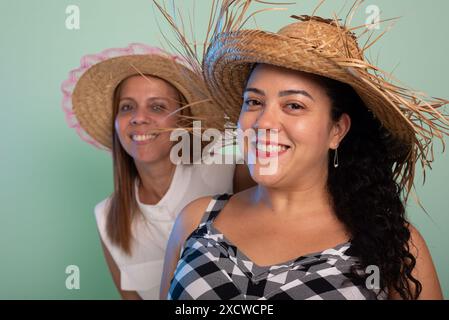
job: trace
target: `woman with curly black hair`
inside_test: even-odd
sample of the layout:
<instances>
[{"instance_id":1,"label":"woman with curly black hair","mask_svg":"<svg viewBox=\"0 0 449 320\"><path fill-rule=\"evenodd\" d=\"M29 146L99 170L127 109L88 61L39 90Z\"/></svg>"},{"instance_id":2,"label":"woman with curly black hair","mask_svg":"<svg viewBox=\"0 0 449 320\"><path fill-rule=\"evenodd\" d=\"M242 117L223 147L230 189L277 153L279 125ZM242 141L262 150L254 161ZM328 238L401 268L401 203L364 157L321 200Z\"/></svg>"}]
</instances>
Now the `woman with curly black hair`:
<instances>
[{"instance_id":1,"label":"woman with curly black hair","mask_svg":"<svg viewBox=\"0 0 449 320\"><path fill-rule=\"evenodd\" d=\"M408 149L397 142L366 107L353 88L346 84L321 77L320 82L331 101L331 120L336 123L344 114L350 115L351 127L338 149L344 156L337 169L329 156L327 187L332 200L334 214L346 227L351 236L351 248L360 261L359 269L363 269L370 265L378 266L380 270L380 288L391 287L390 298L396 291L396 296L406 299L418 298L422 290L422 284L411 273L418 260L410 250L411 232L416 239L415 243L425 255L425 268L431 268L428 275L435 274L428 251L423 240L418 233L406 220L404 204L401 200L402 189L395 180L393 174L393 165L407 155ZM436 275L433 279L432 287L439 288Z\"/></svg>"},{"instance_id":2,"label":"woman with curly black hair","mask_svg":"<svg viewBox=\"0 0 449 320\"><path fill-rule=\"evenodd\" d=\"M294 17L300 20L285 27L276 34L255 30L241 30L241 26L228 21L220 24L226 32L215 34L209 47L203 65L203 73L211 95L237 124L243 135L239 142L257 186L237 194L203 198L190 203L179 216L170 237L161 288L161 298L175 299L441 299L442 295L436 272L424 240L407 220L404 205L413 182L416 161L425 163L434 137L442 138L448 131L448 118L436 110L448 101L433 100L388 82L380 70L366 61L351 29L337 21L308 16Z\"/></svg>"}]
</instances>

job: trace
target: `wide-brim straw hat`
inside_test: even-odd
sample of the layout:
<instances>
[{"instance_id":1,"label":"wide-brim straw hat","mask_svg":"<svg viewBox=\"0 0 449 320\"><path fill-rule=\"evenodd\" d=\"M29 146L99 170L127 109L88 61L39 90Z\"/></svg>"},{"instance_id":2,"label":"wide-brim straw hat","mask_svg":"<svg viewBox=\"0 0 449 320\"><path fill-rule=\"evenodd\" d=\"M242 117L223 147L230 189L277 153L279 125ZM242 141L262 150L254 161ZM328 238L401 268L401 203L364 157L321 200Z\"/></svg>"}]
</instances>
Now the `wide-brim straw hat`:
<instances>
[{"instance_id":1,"label":"wide-brim straw hat","mask_svg":"<svg viewBox=\"0 0 449 320\"><path fill-rule=\"evenodd\" d=\"M81 61L81 67L72 71L67 80L63 83L62 88L64 94L63 105L69 125L77 130L78 134L86 141L100 148L112 149L113 138L112 133L113 100L116 87L125 79L134 75L148 75L157 77L166 81L176 88L182 95L185 102L190 108L190 112L193 119L201 120L202 127L222 129L224 122L223 111L211 103L204 95L204 83L200 77L192 72L182 58L168 53L160 49L140 44L131 44L128 48L108 49L98 54L85 56Z\"/></svg>"},{"instance_id":2,"label":"wide-brim straw hat","mask_svg":"<svg viewBox=\"0 0 449 320\"><path fill-rule=\"evenodd\" d=\"M424 168L433 160L432 140L437 137L444 143L443 138L449 131L449 121L439 108L449 102L446 100L426 97L425 95L398 85L389 80L390 75L368 62L364 54L365 50L373 44L371 43L360 49L353 29L339 23L338 19L325 19L315 16L292 16L296 21L286 26L276 33L259 30L242 30L242 26L231 22L222 21L220 27L226 32L216 32L212 38L203 61L203 73L211 96L225 111L232 121L237 121L242 106L244 86L255 63L268 64L305 72L333 79L351 85L381 124L407 149L407 154L398 155L395 171L396 177L400 177L400 185L409 191L413 184L415 164L420 161Z\"/></svg>"}]
</instances>

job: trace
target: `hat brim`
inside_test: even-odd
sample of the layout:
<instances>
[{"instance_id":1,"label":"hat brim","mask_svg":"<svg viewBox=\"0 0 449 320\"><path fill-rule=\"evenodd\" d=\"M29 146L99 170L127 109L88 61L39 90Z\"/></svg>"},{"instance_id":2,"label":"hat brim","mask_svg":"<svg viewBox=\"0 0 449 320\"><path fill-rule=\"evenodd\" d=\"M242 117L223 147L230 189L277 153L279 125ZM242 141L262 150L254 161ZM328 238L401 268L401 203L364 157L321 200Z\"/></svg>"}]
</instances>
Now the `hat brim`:
<instances>
[{"instance_id":1,"label":"hat brim","mask_svg":"<svg viewBox=\"0 0 449 320\"><path fill-rule=\"evenodd\" d=\"M219 34L214 40L210 47L203 66L204 76L212 94L232 121L237 121L240 113L243 91L254 63L268 64L318 75L336 80L351 85L367 106L380 121L385 128L401 141L409 145L415 140L414 128L409 119L405 117L397 104L391 102L387 93L383 92L382 84L371 80L366 70L350 67L347 61L340 60L321 54L317 48L311 48L310 44L299 38L292 38L278 34L257 30L245 30L236 32Z\"/></svg>"},{"instance_id":2,"label":"hat brim","mask_svg":"<svg viewBox=\"0 0 449 320\"><path fill-rule=\"evenodd\" d=\"M188 104L196 105L190 109L193 116L201 118L205 120L204 126L222 128L222 123L219 110L210 102L205 102L204 87L204 82L189 69L175 59L155 54L120 56L103 61L93 66L82 75L75 87L72 98L73 110L82 128L96 141L107 148L112 150L112 133L113 99L116 88L123 80L133 75L142 74L154 76L163 79L175 87L182 95Z\"/></svg>"}]
</instances>

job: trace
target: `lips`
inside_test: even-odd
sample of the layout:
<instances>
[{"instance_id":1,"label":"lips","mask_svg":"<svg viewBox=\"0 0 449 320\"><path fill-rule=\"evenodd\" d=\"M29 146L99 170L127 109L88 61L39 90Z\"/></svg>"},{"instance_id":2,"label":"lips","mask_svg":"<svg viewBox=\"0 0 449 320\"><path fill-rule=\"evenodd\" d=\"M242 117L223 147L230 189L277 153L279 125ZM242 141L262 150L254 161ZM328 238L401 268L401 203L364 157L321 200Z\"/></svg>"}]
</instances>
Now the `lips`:
<instances>
[{"instance_id":1,"label":"lips","mask_svg":"<svg viewBox=\"0 0 449 320\"><path fill-rule=\"evenodd\" d=\"M135 142L140 144L149 142L150 141L155 140L158 136L160 134L154 133L134 133L130 135L131 140Z\"/></svg>"},{"instance_id":2,"label":"lips","mask_svg":"<svg viewBox=\"0 0 449 320\"><path fill-rule=\"evenodd\" d=\"M276 157L281 155L288 151L289 148L290 150L290 146L284 144L276 143L265 141L258 141L255 143L256 155L259 158L267 158Z\"/></svg>"}]
</instances>

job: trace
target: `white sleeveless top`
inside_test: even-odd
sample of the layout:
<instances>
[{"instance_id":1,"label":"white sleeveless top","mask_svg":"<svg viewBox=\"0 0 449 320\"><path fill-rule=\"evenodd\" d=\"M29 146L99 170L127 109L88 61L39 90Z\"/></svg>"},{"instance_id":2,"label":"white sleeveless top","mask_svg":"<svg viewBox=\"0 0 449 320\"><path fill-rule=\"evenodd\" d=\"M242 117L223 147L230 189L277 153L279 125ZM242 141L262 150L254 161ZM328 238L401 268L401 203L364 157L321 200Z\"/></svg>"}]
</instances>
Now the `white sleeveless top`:
<instances>
[{"instance_id":1,"label":"white sleeveless top","mask_svg":"<svg viewBox=\"0 0 449 320\"><path fill-rule=\"evenodd\" d=\"M177 215L189 202L204 196L233 192L232 187L235 165L216 165L195 164L191 165L177 165L171 184L167 192L157 205L147 205L140 202L137 191L136 195L138 206L142 214L136 216L132 231L135 239L132 249L132 253L130 257L118 247L111 243L106 233L106 219L109 197L95 206L95 214L99 232L103 242L111 254L120 271L121 279L121 290L136 291L144 299L158 299L166 246L173 225Z\"/></svg>"}]
</instances>

